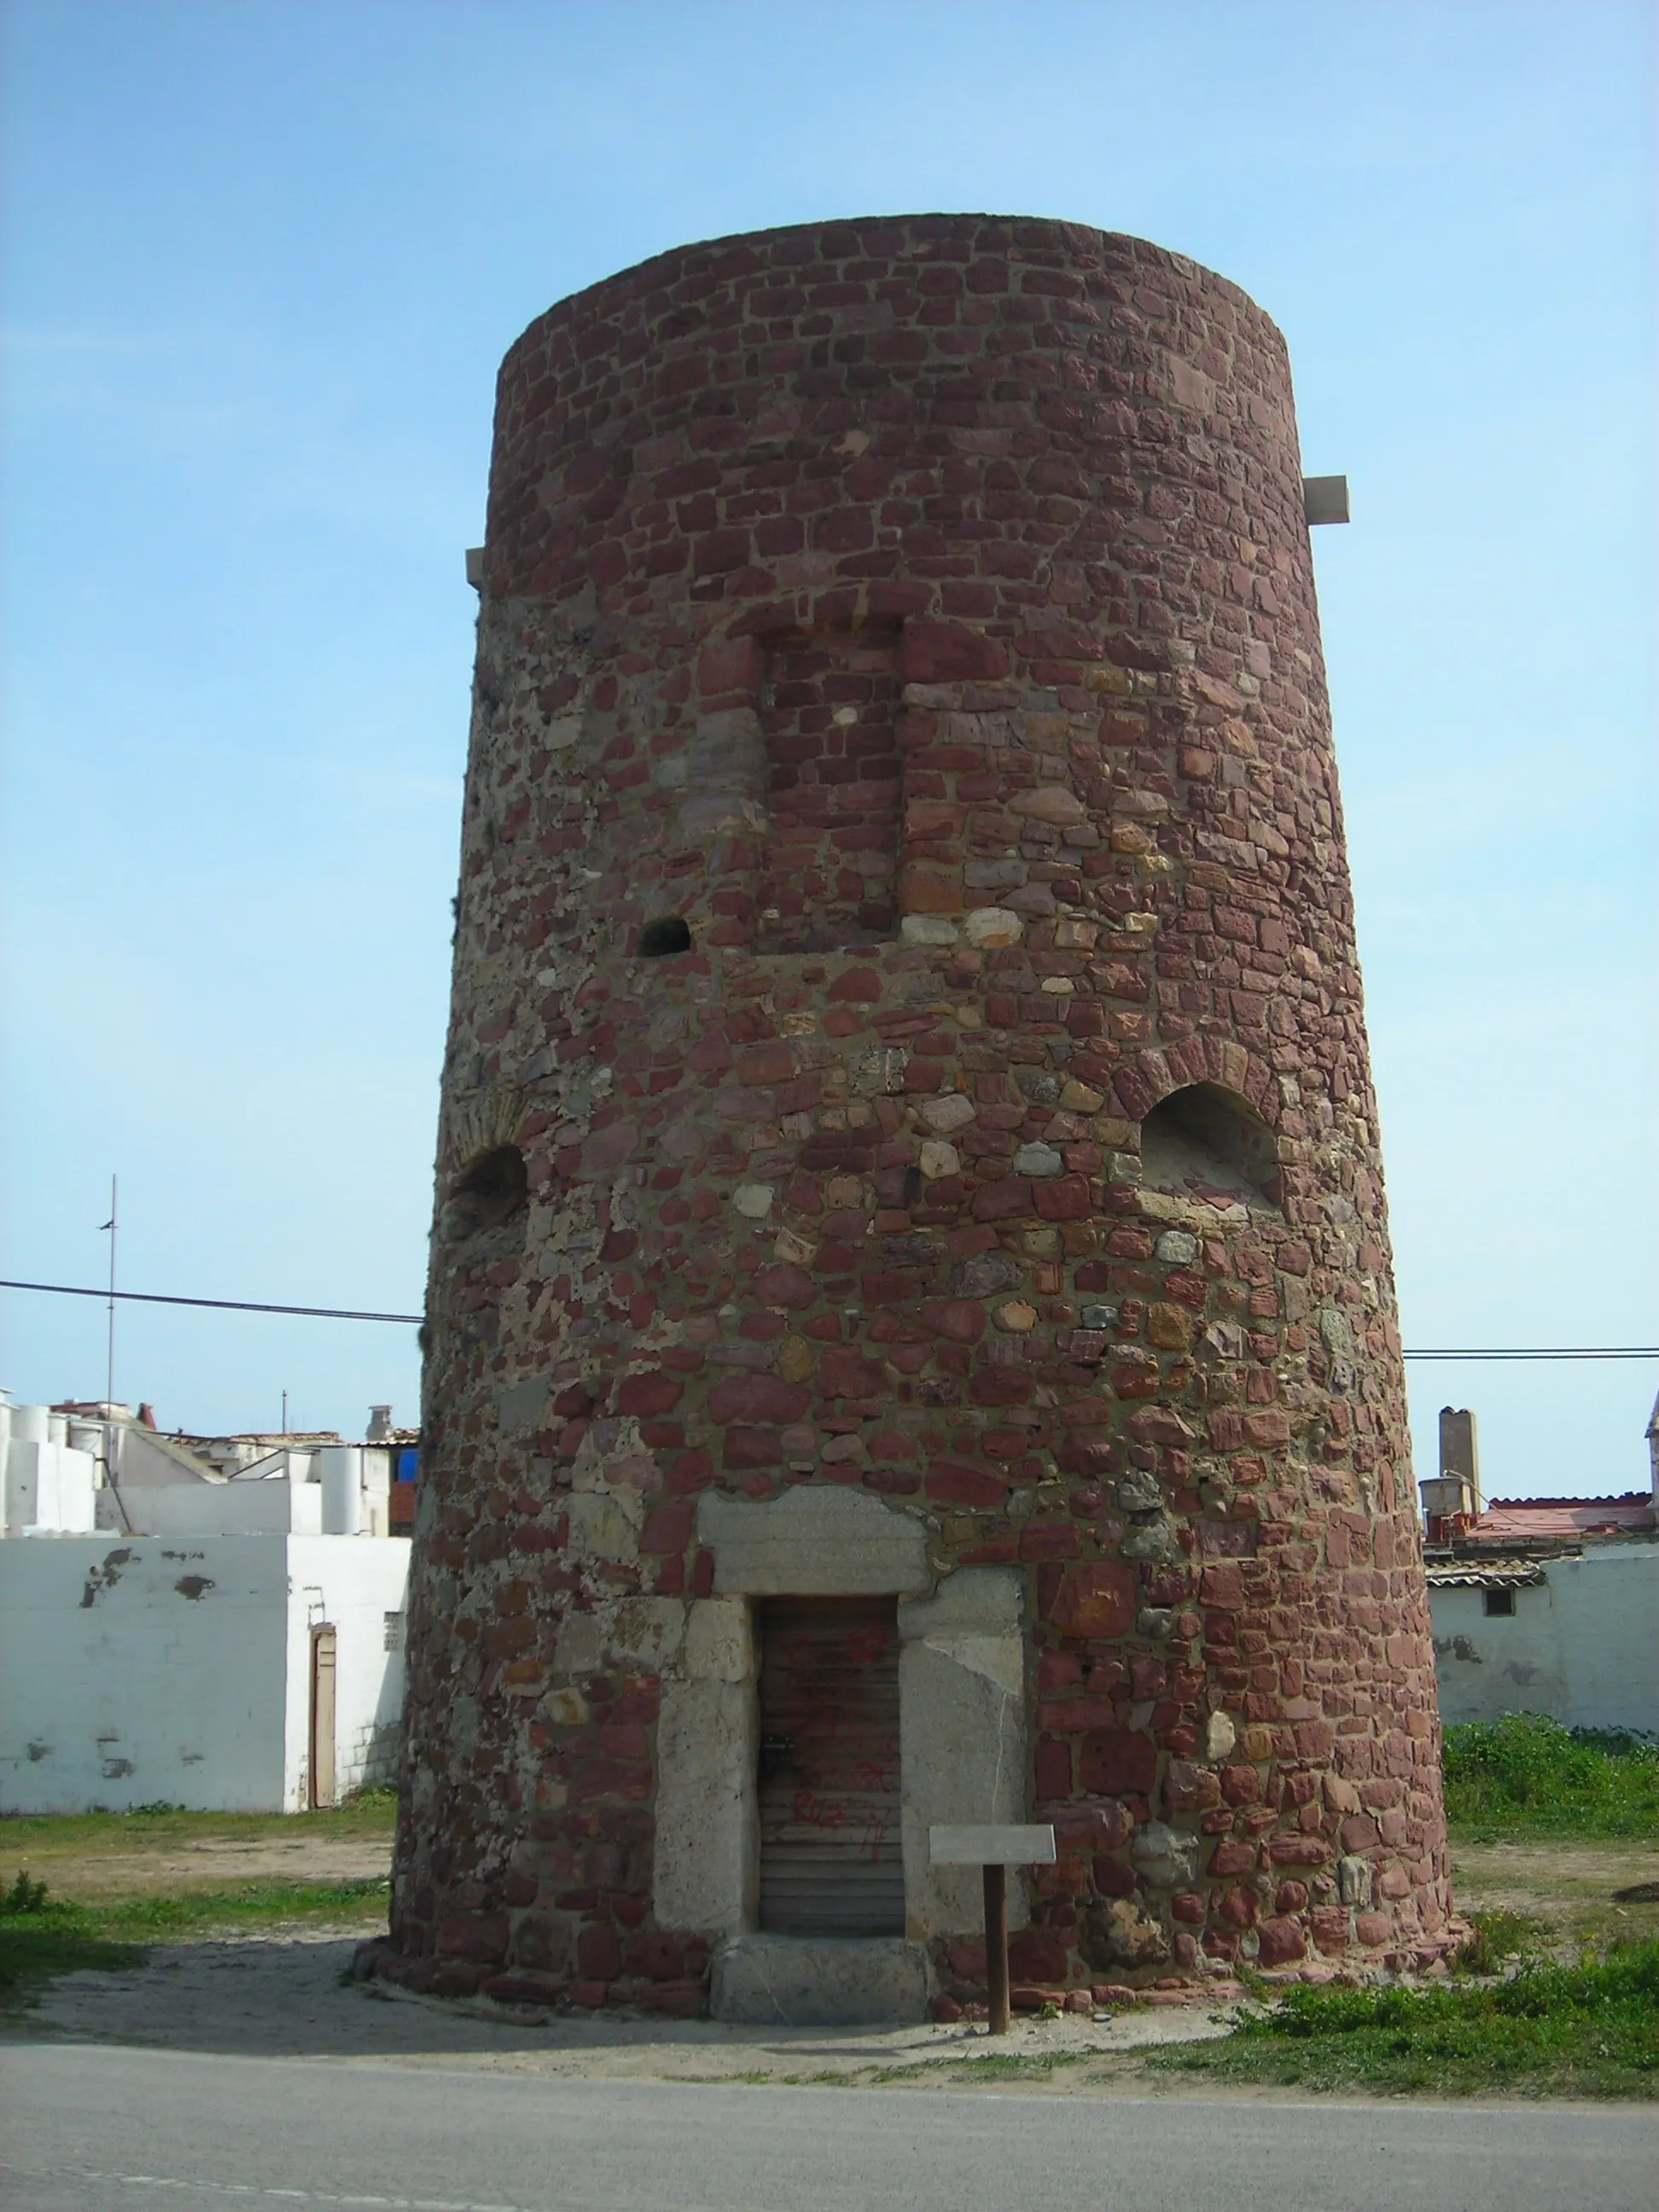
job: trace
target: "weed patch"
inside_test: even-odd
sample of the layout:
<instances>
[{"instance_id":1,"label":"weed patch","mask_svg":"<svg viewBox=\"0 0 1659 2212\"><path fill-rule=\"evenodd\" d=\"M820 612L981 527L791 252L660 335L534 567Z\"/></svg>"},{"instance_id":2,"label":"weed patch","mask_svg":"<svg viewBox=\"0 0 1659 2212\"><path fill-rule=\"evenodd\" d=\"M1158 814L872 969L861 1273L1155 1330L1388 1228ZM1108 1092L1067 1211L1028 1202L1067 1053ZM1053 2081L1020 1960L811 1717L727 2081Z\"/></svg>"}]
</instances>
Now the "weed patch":
<instances>
[{"instance_id":1,"label":"weed patch","mask_svg":"<svg viewBox=\"0 0 1659 2212\"><path fill-rule=\"evenodd\" d=\"M1085 2050L1029 2053L988 2051L981 2057L958 2051L908 2063L865 2069L859 2077L859 2086L878 2087L931 2080L976 2084L992 2081L1012 2082L1044 2081L1060 2069L1085 2065L1099 2057L1097 2051Z\"/></svg>"},{"instance_id":2,"label":"weed patch","mask_svg":"<svg viewBox=\"0 0 1659 2212\"><path fill-rule=\"evenodd\" d=\"M1469 1915L1473 1933L1455 1954L1455 1968L1464 1974L1491 1976L1500 1972L1510 1960L1534 1956L1548 1947L1552 1934L1546 1923L1531 1915L1504 1909L1475 1911Z\"/></svg>"},{"instance_id":3,"label":"weed patch","mask_svg":"<svg viewBox=\"0 0 1659 2212\"><path fill-rule=\"evenodd\" d=\"M960 2077L975 2081L994 2079L1011 2081L1046 2078L1060 2069L1087 2063L1097 2055L1093 2050L1026 2053L992 2052L983 2057L959 2059Z\"/></svg>"},{"instance_id":4,"label":"weed patch","mask_svg":"<svg viewBox=\"0 0 1659 2212\"><path fill-rule=\"evenodd\" d=\"M9 1889L0 1893L0 1917L39 1914L45 1908L48 1893L47 1886L44 1881L32 1881L26 1868L20 1869Z\"/></svg>"},{"instance_id":5,"label":"weed patch","mask_svg":"<svg viewBox=\"0 0 1659 2212\"><path fill-rule=\"evenodd\" d=\"M1366 2089L1399 2094L1492 2093L1648 2098L1659 2097L1659 1941L1615 1948L1604 1960L1587 1959L1571 1968L1529 1960L1506 1983L1413 1990L1291 1987L1268 2011L1247 2018L1224 2040L1146 2054L1150 2067L1327 2090Z\"/></svg>"},{"instance_id":6,"label":"weed patch","mask_svg":"<svg viewBox=\"0 0 1659 2212\"><path fill-rule=\"evenodd\" d=\"M1636 1733L1617 1730L1570 1729L1544 1717L1522 1713L1493 1722L1456 1724L1445 1730L1443 1761L1447 1820L1472 1841L1490 1842L1566 1836L1615 1838L1659 1836L1659 1743Z\"/></svg>"}]
</instances>

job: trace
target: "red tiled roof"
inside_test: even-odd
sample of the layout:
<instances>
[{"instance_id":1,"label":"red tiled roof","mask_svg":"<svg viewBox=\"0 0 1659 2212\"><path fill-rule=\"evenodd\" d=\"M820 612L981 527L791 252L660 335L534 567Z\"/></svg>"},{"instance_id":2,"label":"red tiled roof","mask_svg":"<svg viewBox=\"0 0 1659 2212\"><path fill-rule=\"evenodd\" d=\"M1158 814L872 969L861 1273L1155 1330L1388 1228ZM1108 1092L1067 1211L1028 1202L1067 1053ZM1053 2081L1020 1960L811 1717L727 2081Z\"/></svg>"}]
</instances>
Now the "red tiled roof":
<instances>
[{"instance_id":1,"label":"red tiled roof","mask_svg":"<svg viewBox=\"0 0 1659 2212\"><path fill-rule=\"evenodd\" d=\"M1469 1534L1479 1540L1554 1536L1571 1537L1605 1532L1644 1534L1659 1530L1650 1495L1638 1492L1599 1498L1544 1498L1530 1500L1495 1500L1475 1519Z\"/></svg>"},{"instance_id":2,"label":"red tiled roof","mask_svg":"<svg viewBox=\"0 0 1659 2212\"><path fill-rule=\"evenodd\" d=\"M1544 1579L1544 1568L1535 1560L1498 1558L1488 1559L1431 1559L1425 1569L1431 1588L1453 1586L1497 1587L1534 1584Z\"/></svg>"}]
</instances>

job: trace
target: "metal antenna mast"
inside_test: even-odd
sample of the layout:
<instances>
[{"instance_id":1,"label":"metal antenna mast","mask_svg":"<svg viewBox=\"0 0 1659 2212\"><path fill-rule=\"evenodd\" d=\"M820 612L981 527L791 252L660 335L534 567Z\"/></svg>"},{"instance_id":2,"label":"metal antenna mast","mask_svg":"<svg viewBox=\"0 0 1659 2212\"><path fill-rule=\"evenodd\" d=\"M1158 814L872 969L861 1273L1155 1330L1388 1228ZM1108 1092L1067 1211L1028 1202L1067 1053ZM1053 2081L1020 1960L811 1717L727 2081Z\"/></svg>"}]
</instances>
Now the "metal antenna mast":
<instances>
[{"instance_id":1,"label":"metal antenna mast","mask_svg":"<svg viewBox=\"0 0 1659 2212\"><path fill-rule=\"evenodd\" d=\"M123 1522L130 1532L132 1525L120 1492L115 1470L113 1396L117 1288L117 1254L118 1227L118 1179L112 1172L111 1182L111 1216L102 1228L110 1237L107 1305L106 1361L105 1415L103 1425L104 1452L104 1478L112 1493Z\"/></svg>"},{"instance_id":2,"label":"metal antenna mast","mask_svg":"<svg viewBox=\"0 0 1659 2212\"><path fill-rule=\"evenodd\" d=\"M110 1237L108 1284L106 1358L106 1430L112 1419L115 1341L117 1263L117 1243L118 1230L118 1178L112 1173L111 1190L111 1217L103 1226Z\"/></svg>"}]
</instances>

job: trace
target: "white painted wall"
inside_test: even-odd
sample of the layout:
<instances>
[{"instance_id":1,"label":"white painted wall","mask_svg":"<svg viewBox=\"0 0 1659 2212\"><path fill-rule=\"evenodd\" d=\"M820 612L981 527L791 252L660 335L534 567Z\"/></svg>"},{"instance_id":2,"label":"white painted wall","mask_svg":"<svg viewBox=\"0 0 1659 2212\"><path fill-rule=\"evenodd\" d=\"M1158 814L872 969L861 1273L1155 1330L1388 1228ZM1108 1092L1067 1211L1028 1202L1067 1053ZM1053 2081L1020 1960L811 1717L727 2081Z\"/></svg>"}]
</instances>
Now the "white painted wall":
<instances>
[{"instance_id":1,"label":"white painted wall","mask_svg":"<svg viewBox=\"0 0 1659 2212\"><path fill-rule=\"evenodd\" d=\"M86 1424L74 1423L43 1405L14 1405L0 1393L0 1533L21 1536L25 1531L88 1533L95 1527L96 1457L88 1446Z\"/></svg>"},{"instance_id":2,"label":"white painted wall","mask_svg":"<svg viewBox=\"0 0 1659 2212\"><path fill-rule=\"evenodd\" d=\"M0 1543L0 1812L65 1813L166 1802L209 1810L276 1810L282 1803L287 1575L283 1539L113 1540L106 1534Z\"/></svg>"},{"instance_id":3,"label":"white painted wall","mask_svg":"<svg viewBox=\"0 0 1659 2212\"><path fill-rule=\"evenodd\" d=\"M90 1533L95 1526L96 1460L91 1454L54 1441L28 1441L14 1436L5 1446L0 1468L0 1525L8 1537L36 1529L45 1533Z\"/></svg>"},{"instance_id":4,"label":"white painted wall","mask_svg":"<svg viewBox=\"0 0 1659 2212\"><path fill-rule=\"evenodd\" d=\"M326 1623L336 1630L337 1668L336 1794L395 1782L404 1675L404 1635L410 1544L408 1539L371 1540L328 1535L292 1538L288 1544L289 1588L286 1636L289 1692L284 1735L283 1806L299 1811L308 1804L311 1630Z\"/></svg>"},{"instance_id":5,"label":"white painted wall","mask_svg":"<svg viewBox=\"0 0 1659 2212\"><path fill-rule=\"evenodd\" d=\"M1447 1723L1496 1718L1520 1710L1540 1713L1571 1726L1635 1728L1659 1733L1659 1546L1608 1544L1575 1558L1547 1561L1541 1582L1516 1589L1513 1616L1486 1616L1482 1590L1462 1586L1431 1587L1430 1595L1442 1717Z\"/></svg>"},{"instance_id":6,"label":"white painted wall","mask_svg":"<svg viewBox=\"0 0 1659 2212\"><path fill-rule=\"evenodd\" d=\"M184 1482L145 1490L125 1499L133 1522L146 1534L171 1536L205 1536L264 1533L313 1535L322 1532L323 1490L317 1483L280 1477L274 1480L197 1484Z\"/></svg>"},{"instance_id":7,"label":"white painted wall","mask_svg":"<svg viewBox=\"0 0 1659 2212\"><path fill-rule=\"evenodd\" d=\"M325 1534L354 1535L362 1532L365 1523L362 1498L362 1448L343 1444L321 1448L316 1456L323 1510L322 1528Z\"/></svg>"},{"instance_id":8,"label":"white painted wall","mask_svg":"<svg viewBox=\"0 0 1659 2212\"><path fill-rule=\"evenodd\" d=\"M390 1535L390 1493L392 1483L394 1451L366 1446L360 1448L362 1468L362 1508L366 1532L379 1536Z\"/></svg>"},{"instance_id":9,"label":"white painted wall","mask_svg":"<svg viewBox=\"0 0 1659 2212\"><path fill-rule=\"evenodd\" d=\"M194 1454L167 1437L131 1420L109 1423L110 1454L115 1476L124 1490L145 1489L158 1486L200 1485L213 1481L212 1470Z\"/></svg>"},{"instance_id":10,"label":"white painted wall","mask_svg":"<svg viewBox=\"0 0 1659 2212\"><path fill-rule=\"evenodd\" d=\"M92 1533L102 1528L115 1534L211 1535L273 1531L300 1534L390 1535L391 1450L343 1443L311 1450L276 1448L227 1480L179 1442L129 1420L105 1423L55 1413L47 1406L13 1406L0 1397L0 1533ZM100 1481L106 1439L111 1482Z\"/></svg>"},{"instance_id":11,"label":"white painted wall","mask_svg":"<svg viewBox=\"0 0 1659 2212\"><path fill-rule=\"evenodd\" d=\"M164 1802L205 1810L297 1811L307 1802L311 1621L330 1621L337 1630L337 1773L339 1791L390 1778L403 1686L403 1650L386 1650L386 1616L404 1614L410 1546L407 1541L274 1533L113 1539L109 1534L0 1543L0 1813L62 1813Z\"/></svg>"}]
</instances>

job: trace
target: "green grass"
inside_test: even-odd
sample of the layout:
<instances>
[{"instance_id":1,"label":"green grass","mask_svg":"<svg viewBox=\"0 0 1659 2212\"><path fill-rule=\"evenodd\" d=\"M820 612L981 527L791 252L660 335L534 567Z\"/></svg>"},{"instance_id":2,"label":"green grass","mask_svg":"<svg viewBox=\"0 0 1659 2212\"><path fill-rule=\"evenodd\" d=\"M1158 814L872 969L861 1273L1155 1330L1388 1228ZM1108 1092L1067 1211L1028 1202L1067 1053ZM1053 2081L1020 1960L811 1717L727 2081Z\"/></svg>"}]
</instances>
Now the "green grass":
<instances>
[{"instance_id":1,"label":"green grass","mask_svg":"<svg viewBox=\"0 0 1659 2212\"><path fill-rule=\"evenodd\" d=\"M303 1833L346 1838L390 1833L397 1818L397 1792L386 1788L362 1790L334 1808L297 1814L196 1813L161 1802L124 1811L98 1811L69 1815L0 1815L0 1854L27 1858L40 1846L93 1855L105 1850L131 1850L190 1841L201 1837L251 1841Z\"/></svg>"},{"instance_id":2,"label":"green grass","mask_svg":"<svg viewBox=\"0 0 1659 2212\"><path fill-rule=\"evenodd\" d=\"M252 1881L234 1888L138 1896L105 1905L85 1905L52 1898L23 1873L0 1899L0 1999L15 2000L55 1975L88 1969L128 1970L143 1965L149 1946L161 1942L252 1932L278 1925L360 1924L366 1932L382 1923L390 1885L384 1880L313 1882Z\"/></svg>"},{"instance_id":3,"label":"green grass","mask_svg":"<svg viewBox=\"0 0 1659 2212\"><path fill-rule=\"evenodd\" d=\"M1507 1983L1411 1990L1291 1986L1269 2010L1246 2018L1225 2040L1148 2054L1146 2063L1158 2069L1323 2090L1364 2090L1397 2094L1501 2093L1598 2097L1659 2098L1659 1941L1615 1948L1603 1960L1587 1959L1574 1967L1528 1960Z\"/></svg>"},{"instance_id":4,"label":"green grass","mask_svg":"<svg viewBox=\"0 0 1659 2212\"><path fill-rule=\"evenodd\" d=\"M219 1931L234 1933L279 1923L353 1922L383 1917L391 1890L388 1880L370 1878L334 1882L255 1881L232 1888L136 1896L108 1905L65 1907L97 1923L100 1932L117 1941L153 1942Z\"/></svg>"},{"instance_id":5,"label":"green grass","mask_svg":"<svg viewBox=\"0 0 1659 2212\"><path fill-rule=\"evenodd\" d=\"M1618 1838L1659 1837L1659 1743L1626 1731L1571 1729L1542 1717L1522 1713L1494 1722L1457 1724L1444 1731L1445 1813L1454 1829L1471 1841L1488 1842L1568 1837Z\"/></svg>"}]
</instances>

